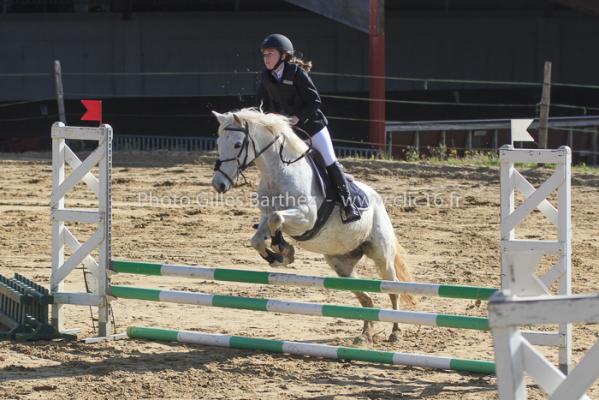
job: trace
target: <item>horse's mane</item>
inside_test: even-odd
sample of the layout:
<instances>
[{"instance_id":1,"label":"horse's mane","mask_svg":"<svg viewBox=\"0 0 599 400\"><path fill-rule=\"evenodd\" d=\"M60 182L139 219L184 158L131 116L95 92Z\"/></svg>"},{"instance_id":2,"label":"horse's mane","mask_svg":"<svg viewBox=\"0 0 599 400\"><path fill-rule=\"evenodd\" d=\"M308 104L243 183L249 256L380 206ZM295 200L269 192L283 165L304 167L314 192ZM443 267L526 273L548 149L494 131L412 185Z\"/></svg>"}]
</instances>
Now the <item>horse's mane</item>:
<instances>
[{"instance_id":1,"label":"horse's mane","mask_svg":"<svg viewBox=\"0 0 599 400\"><path fill-rule=\"evenodd\" d=\"M291 127L288 118L282 115L270 113L264 113L258 109L254 108L245 108L240 110L229 112L223 115L230 118L233 123L235 114L242 122L247 122L251 125L266 127L265 131L274 136L279 134L285 137L285 152L290 156L298 156L306 151L308 147L295 133Z\"/></svg>"}]
</instances>

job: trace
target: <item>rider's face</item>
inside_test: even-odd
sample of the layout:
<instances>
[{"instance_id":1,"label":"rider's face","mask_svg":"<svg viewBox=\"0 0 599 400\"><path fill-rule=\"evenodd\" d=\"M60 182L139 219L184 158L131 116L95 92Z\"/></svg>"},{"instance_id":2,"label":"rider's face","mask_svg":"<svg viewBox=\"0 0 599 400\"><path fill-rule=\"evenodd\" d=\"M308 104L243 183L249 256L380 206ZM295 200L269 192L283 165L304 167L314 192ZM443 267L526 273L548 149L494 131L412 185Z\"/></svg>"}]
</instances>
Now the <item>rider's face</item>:
<instances>
[{"instance_id":1,"label":"rider's face","mask_svg":"<svg viewBox=\"0 0 599 400\"><path fill-rule=\"evenodd\" d=\"M273 48L265 48L267 49L262 49L263 58L264 62L265 65L268 70L272 70L275 66L279 60L281 54L277 49Z\"/></svg>"}]
</instances>

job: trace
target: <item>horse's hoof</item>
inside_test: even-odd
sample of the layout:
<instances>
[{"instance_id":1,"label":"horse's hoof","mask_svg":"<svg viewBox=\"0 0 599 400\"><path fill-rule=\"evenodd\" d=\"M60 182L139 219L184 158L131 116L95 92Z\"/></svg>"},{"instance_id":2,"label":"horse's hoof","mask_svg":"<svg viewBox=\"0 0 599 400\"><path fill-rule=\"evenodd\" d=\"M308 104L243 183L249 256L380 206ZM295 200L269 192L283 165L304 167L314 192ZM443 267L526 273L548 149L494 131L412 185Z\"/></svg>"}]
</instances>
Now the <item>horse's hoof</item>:
<instances>
[{"instance_id":1,"label":"horse's hoof","mask_svg":"<svg viewBox=\"0 0 599 400\"><path fill-rule=\"evenodd\" d=\"M373 339L371 335L367 334L361 334L361 335L357 337L353 340L353 344L355 345L362 346L371 346L373 343Z\"/></svg>"},{"instance_id":2,"label":"horse's hoof","mask_svg":"<svg viewBox=\"0 0 599 400\"><path fill-rule=\"evenodd\" d=\"M291 257L285 255L282 264L285 266L287 266L293 263L295 259L294 258L292 254Z\"/></svg>"},{"instance_id":3,"label":"horse's hoof","mask_svg":"<svg viewBox=\"0 0 599 400\"><path fill-rule=\"evenodd\" d=\"M269 266L275 268L284 267L288 267L294 261L293 259L289 259L286 257L284 257L282 261L274 261L271 263L269 263Z\"/></svg>"},{"instance_id":4,"label":"horse's hoof","mask_svg":"<svg viewBox=\"0 0 599 400\"><path fill-rule=\"evenodd\" d=\"M282 263L285 265L293 263L295 259L294 257L295 255L295 250L293 246L287 244L283 247L283 251L282 252L278 245L272 246L272 248L275 252L276 253L284 257Z\"/></svg>"},{"instance_id":5,"label":"horse's hoof","mask_svg":"<svg viewBox=\"0 0 599 400\"><path fill-rule=\"evenodd\" d=\"M275 268L284 267L286 264L284 262L280 262L276 261L275 262L269 263L269 266L273 268Z\"/></svg>"},{"instance_id":6,"label":"horse's hoof","mask_svg":"<svg viewBox=\"0 0 599 400\"><path fill-rule=\"evenodd\" d=\"M401 331L393 331L390 335L388 339L389 342L394 343L399 343L401 339Z\"/></svg>"},{"instance_id":7,"label":"horse's hoof","mask_svg":"<svg viewBox=\"0 0 599 400\"><path fill-rule=\"evenodd\" d=\"M293 246L289 245L288 244L285 248L283 253L282 253L287 261L288 264L290 264L294 262L295 250Z\"/></svg>"}]
</instances>

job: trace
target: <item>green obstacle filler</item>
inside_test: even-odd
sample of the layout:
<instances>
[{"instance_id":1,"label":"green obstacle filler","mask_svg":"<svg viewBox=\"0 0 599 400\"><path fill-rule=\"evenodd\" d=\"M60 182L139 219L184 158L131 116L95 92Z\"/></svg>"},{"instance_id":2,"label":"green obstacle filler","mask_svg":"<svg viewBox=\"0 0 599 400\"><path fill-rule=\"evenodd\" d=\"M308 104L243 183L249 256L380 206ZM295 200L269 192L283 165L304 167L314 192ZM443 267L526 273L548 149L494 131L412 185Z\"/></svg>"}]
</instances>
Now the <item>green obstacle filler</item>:
<instances>
[{"instance_id":1,"label":"green obstacle filler","mask_svg":"<svg viewBox=\"0 0 599 400\"><path fill-rule=\"evenodd\" d=\"M111 286L111 295L118 298L145 300L219 307L294 314L311 315L352 319L435 326L489 331L488 318L432 313L358 307L340 305L296 302L234 296L217 295L202 293L122 286Z\"/></svg>"},{"instance_id":2,"label":"green obstacle filler","mask_svg":"<svg viewBox=\"0 0 599 400\"><path fill-rule=\"evenodd\" d=\"M325 288L329 289L387 293L408 293L449 298L488 300L492 294L497 291L493 288L458 285L443 285L428 283L401 282L367 279L331 277L323 277L234 269L203 267L205 266L188 266L117 260L111 260L111 268L114 272L135 274L194 277L210 280L290 286Z\"/></svg>"},{"instance_id":3,"label":"green obstacle filler","mask_svg":"<svg viewBox=\"0 0 599 400\"><path fill-rule=\"evenodd\" d=\"M239 336L233 336L192 331L176 330L134 326L127 329L128 337L133 338L183 343L251 350L258 350L296 355L355 361L360 361L438 369L459 371L484 374L495 374L495 364L492 362L407 353L380 351L310 343L274 340Z\"/></svg>"},{"instance_id":4,"label":"green obstacle filler","mask_svg":"<svg viewBox=\"0 0 599 400\"><path fill-rule=\"evenodd\" d=\"M50 324L48 307L54 302L53 296L49 295L49 290L19 274L15 273L14 277L10 278L0 275L0 339L28 341L39 340L49 340L62 337L72 339L72 335L61 334Z\"/></svg>"}]
</instances>

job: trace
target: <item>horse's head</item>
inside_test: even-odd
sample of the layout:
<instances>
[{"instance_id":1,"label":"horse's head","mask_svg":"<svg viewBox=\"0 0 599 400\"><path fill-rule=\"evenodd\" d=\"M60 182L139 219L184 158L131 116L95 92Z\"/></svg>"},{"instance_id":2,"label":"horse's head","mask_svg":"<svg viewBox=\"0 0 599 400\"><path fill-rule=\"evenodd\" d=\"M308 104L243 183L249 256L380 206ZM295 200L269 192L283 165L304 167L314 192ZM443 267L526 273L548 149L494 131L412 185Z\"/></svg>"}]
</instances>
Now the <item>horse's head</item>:
<instances>
[{"instance_id":1,"label":"horse's head","mask_svg":"<svg viewBox=\"0 0 599 400\"><path fill-rule=\"evenodd\" d=\"M218 153L212 184L217 192L224 193L232 187L239 174L243 172L253 161L268 154L276 154L276 160L280 160L276 150L281 149L284 143L285 153L292 155L306 151L307 147L293 132L289 124L289 118L276 114L265 114L256 109L248 108L239 111L222 114L212 111L219 122L218 137L217 141ZM283 157L283 150L280 151L281 157Z\"/></svg>"},{"instance_id":2,"label":"horse's head","mask_svg":"<svg viewBox=\"0 0 599 400\"><path fill-rule=\"evenodd\" d=\"M236 114L232 113L219 114L213 110L212 112L219 122L218 137L217 141L218 157L214 169L215 172L213 177L212 184L215 190L220 193L228 191L233 185L240 172L248 166L255 156L253 146L250 145L251 140L249 132L249 123L240 119Z\"/></svg>"}]
</instances>

